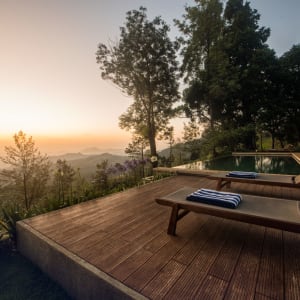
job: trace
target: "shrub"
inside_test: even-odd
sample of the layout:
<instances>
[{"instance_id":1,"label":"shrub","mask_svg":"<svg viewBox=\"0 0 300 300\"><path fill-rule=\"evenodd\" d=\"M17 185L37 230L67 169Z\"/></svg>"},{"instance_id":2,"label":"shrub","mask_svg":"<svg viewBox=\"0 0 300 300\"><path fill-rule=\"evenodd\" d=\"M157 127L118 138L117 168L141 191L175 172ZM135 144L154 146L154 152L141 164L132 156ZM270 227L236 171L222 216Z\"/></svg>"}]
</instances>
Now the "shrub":
<instances>
[{"instance_id":1,"label":"shrub","mask_svg":"<svg viewBox=\"0 0 300 300\"><path fill-rule=\"evenodd\" d=\"M9 202L11 203L7 203L3 206L2 207L0 211L0 232L3 232L0 236L9 238L13 244L16 244L16 237L17 233L16 228L16 223L21 220L41 214L43 211L40 207L36 206L33 206L28 210L25 209L24 206L16 202Z\"/></svg>"}]
</instances>

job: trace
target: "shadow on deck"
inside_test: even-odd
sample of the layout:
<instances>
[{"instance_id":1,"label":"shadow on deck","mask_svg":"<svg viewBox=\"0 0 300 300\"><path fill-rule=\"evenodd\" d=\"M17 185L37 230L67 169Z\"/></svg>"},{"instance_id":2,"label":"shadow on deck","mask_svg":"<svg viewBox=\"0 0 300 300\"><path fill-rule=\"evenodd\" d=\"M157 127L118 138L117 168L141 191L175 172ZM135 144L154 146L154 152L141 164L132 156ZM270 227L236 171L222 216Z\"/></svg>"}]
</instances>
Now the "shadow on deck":
<instances>
[{"instance_id":1,"label":"shadow on deck","mask_svg":"<svg viewBox=\"0 0 300 300\"><path fill-rule=\"evenodd\" d=\"M18 247L21 253L30 259L56 281L62 285L71 296L77 299L145 299L300 299L300 238L299 234L198 214L191 213L179 221L175 238L166 234L170 212L169 208L158 205L153 199L166 195L184 186L215 188L216 182L203 177L178 175L105 197L87 202L22 221L17 224L18 236ZM230 191L241 193L254 194L291 199L299 199L299 191L295 189L233 183Z\"/></svg>"}]
</instances>

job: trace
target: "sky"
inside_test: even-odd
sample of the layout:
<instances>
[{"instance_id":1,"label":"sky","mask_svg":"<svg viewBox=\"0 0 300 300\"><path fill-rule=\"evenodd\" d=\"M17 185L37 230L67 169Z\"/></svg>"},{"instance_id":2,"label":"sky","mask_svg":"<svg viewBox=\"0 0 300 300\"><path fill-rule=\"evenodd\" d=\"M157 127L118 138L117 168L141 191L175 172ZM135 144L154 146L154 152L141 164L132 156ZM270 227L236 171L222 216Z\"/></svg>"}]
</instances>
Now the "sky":
<instances>
[{"instance_id":1,"label":"sky","mask_svg":"<svg viewBox=\"0 0 300 300\"><path fill-rule=\"evenodd\" d=\"M12 136L20 130L33 137L40 149L50 154L67 151L79 151L84 148L95 146L104 149L124 149L131 140L131 134L119 128L119 116L124 113L133 100L121 93L119 89L109 82L101 79L99 67L96 63L97 44L117 41L119 37L119 28L124 25L126 12L143 6L147 8L147 14L149 19L159 15L171 26L171 39L178 35L172 19L181 19L185 5L195 5L193 0L32 0L0 0L0 132L0 148L12 140ZM298 16L300 11L300 0L250 0L250 6L258 10L261 16L260 25L271 28L271 35L267 43L280 56L294 45L300 43L300 20ZM181 137L184 118L173 122L177 138ZM161 142L158 147L165 147Z\"/></svg>"}]
</instances>

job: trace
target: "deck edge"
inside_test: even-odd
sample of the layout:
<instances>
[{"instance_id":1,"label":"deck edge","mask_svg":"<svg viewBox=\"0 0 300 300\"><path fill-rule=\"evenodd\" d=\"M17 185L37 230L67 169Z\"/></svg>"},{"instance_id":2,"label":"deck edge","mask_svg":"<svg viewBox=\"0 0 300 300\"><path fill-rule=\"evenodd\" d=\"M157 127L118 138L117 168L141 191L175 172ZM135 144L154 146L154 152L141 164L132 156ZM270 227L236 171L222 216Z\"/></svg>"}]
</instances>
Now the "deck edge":
<instances>
[{"instance_id":1,"label":"deck edge","mask_svg":"<svg viewBox=\"0 0 300 300\"><path fill-rule=\"evenodd\" d=\"M128 287L119 281L85 261L78 256L61 246L34 229L23 221L17 222L17 248L21 254L30 260L51 278L63 287L70 296L76 299L148 299L136 291Z\"/></svg>"}]
</instances>

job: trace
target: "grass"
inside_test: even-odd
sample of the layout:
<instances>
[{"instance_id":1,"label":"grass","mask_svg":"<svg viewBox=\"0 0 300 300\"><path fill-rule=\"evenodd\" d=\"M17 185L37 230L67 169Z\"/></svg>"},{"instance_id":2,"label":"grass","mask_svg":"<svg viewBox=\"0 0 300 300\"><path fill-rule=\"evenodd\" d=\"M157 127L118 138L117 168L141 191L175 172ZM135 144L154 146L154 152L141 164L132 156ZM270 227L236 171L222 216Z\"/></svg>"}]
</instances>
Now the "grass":
<instances>
[{"instance_id":1,"label":"grass","mask_svg":"<svg viewBox=\"0 0 300 300\"><path fill-rule=\"evenodd\" d=\"M13 251L7 241L0 241L0 300L41 300L39 299L48 300L69 300L71 299L63 289L35 266L28 260L21 255L17 251Z\"/></svg>"}]
</instances>

